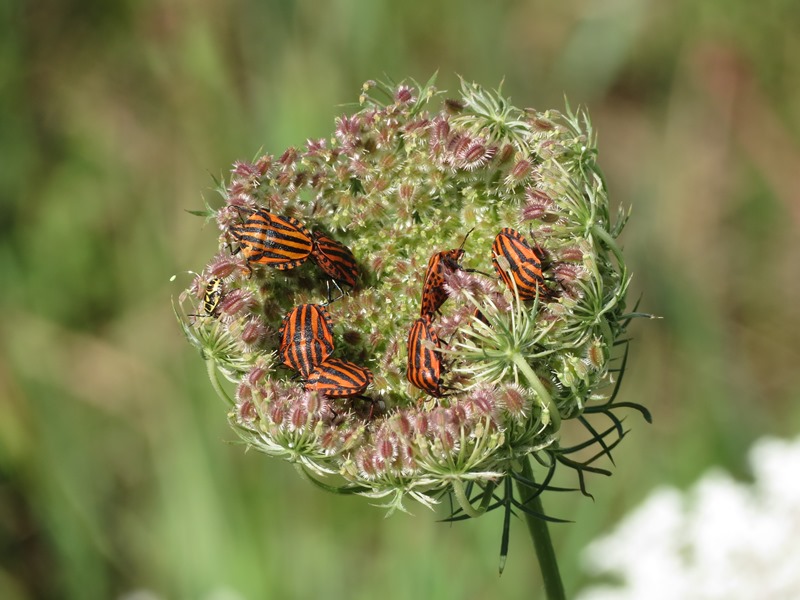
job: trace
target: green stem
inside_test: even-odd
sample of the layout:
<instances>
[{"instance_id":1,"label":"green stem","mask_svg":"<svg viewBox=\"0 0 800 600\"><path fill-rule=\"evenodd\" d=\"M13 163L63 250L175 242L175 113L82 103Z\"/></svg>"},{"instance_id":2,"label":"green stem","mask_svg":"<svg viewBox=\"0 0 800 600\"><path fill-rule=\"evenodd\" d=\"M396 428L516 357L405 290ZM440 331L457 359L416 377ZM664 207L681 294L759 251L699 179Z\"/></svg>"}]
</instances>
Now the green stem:
<instances>
[{"instance_id":1,"label":"green stem","mask_svg":"<svg viewBox=\"0 0 800 600\"><path fill-rule=\"evenodd\" d=\"M543 406L544 411L549 415L550 421L553 425L553 431L559 431L561 419L558 410L549 393L539 378L522 355L518 354L514 354L512 359L517 368L525 377L530 385L535 391L539 399Z\"/></svg>"},{"instance_id":2,"label":"green stem","mask_svg":"<svg viewBox=\"0 0 800 600\"><path fill-rule=\"evenodd\" d=\"M220 398L227 402L232 406L236 404L222 387L219 381L217 368L216 367L216 363L210 359L205 360L208 375L214 389Z\"/></svg>"},{"instance_id":3,"label":"green stem","mask_svg":"<svg viewBox=\"0 0 800 600\"><path fill-rule=\"evenodd\" d=\"M594 225L591 229L592 233L602 240L607 245L614 255L620 267L624 269L625 262L620 249L616 242L606 230L598 225Z\"/></svg>"},{"instance_id":4,"label":"green stem","mask_svg":"<svg viewBox=\"0 0 800 600\"><path fill-rule=\"evenodd\" d=\"M549 531L547 522L543 519L530 514L526 511L522 511L524 515L536 552L546 593L547 600L565 600L566 598L559 571L556 557ZM536 494L536 490L517 480L517 487L525 508L535 513L545 514L541 500L541 494ZM522 474L525 479L534 482L534 476L529 458L525 457L522 462Z\"/></svg>"},{"instance_id":5,"label":"green stem","mask_svg":"<svg viewBox=\"0 0 800 600\"><path fill-rule=\"evenodd\" d=\"M485 510L476 510L471 504L467 496L463 482L459 478L454 478L452 484L452 486L459 505L466 514L473 518L476 518L482 515Z\"/></svg>"}]
</instances>

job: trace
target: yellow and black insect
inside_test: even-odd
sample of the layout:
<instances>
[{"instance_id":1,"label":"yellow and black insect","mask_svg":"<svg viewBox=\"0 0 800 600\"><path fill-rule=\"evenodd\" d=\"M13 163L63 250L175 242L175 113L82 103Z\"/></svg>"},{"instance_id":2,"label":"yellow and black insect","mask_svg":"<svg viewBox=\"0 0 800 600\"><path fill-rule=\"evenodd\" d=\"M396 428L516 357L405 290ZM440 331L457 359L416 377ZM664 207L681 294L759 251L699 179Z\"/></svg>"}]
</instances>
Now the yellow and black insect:
<instances>
[{"instance_id":1,"label":"yellow and black insect","mask_svg":"<svg viewBox=\"0 0 800 600\"><path fill-rule=\"evenodd\" d=\"M195 314L189 315L196 317L216 317L219 311L220 303L222 299L224 290L222 279L213 276L208 282L205 288L202 302L203 314Z\"/></svg>"}]
</instances>

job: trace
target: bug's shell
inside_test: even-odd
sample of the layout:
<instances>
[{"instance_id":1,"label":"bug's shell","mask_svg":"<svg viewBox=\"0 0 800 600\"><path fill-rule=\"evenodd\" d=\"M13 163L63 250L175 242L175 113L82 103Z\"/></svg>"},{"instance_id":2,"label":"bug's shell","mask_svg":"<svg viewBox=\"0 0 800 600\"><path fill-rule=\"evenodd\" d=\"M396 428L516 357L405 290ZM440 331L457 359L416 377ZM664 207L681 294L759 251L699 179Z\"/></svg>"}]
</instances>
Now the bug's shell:
<instances>
[{"instance_id":1,"label":"bug's shell","mask_svg":"<svg viewBox=\"0 0 800 600\"><path fill-rule=\"evenodd\" d=\"M348 398L362 394L373 381L373 376L370 370L345 360L336 358L330 358L317 366L308 377L304 389L308 391L316 391L330 398Z\"/></svg>"},{"instance_id":2,"label":"bug's shell","mask_svg":"<svg viewBox=\"0 0 800 600\"><path fill-rule=\"evenodd\" d=\"M441 354L437 351L440 347L440 342L437 334L432 325L430 314L416 320L409 331L407 346L408 361L407 370L407 380L413 385L430 395L438 398L446 395L441 383L443 371Z\"/></svg>"},{"instance_id":3,"label":"bug's shell","mask_svg":"<svg viewBox=\"0 0 800 600\"><path fill-rule=\"evenodd\" d=\"M239 246L248 265L266 265L282 270L292 269L306 261L311 254L313 247L311 234L307 228L295 218L275 215L263 209L258 209L251 214L244 223L233 225L230 229L230 233Z\"/></svg>"},{"instance_id":4,"label":"bug's shell","mask_svg":"<svg viewBox=\"0 0 800 600\"><path fill-rule=\"evenodd\" d=\"M421 305L421 316L432 315L438 310L448 297L447 293L444 287L444 277L445 269L454 270L460 268L460 262L464 254L464 249L459 248L433 254L429 260L423 285Z\"/></svg>"},{"instance_id":5,"label":"bug's shell","mask_svg":"<svg viewBox=\"0 0 800 600\"><path fill-rule=\"evenodd\" d=\"M330 356L334 349L331 321L329 313L324 306L313 304L304 304L294 308L285 316L279 331L280 341L278 352L283 364L300 373L306 379L316 367Z\"/></svg>"},{"instance_id":6,"label":"bug's shell","mask_svg":"<svg viewBox=\"0 0 800 600\"><path fill-rule=\"evenodd\" d=\"M311 258L327 275L337 282L346 284L352 288L356 287L359 275L358 267L354 256L348 247L320 232L313 232L313 247Z\"/></svg>"},{"instance_id":7,"label":"bug's shell","mask_svg":"<svg viewBox=\"0 0 800 600\"><path fill-rule=\"evenodd\" d=\"M537 297L545 297L548 291L544 284L541 259L539 252L531 246L519 232L510 228L503 228L496 237L492 246L492 262L498 274L508 287L513 290L515 285L521 300L531 300ZM498 262L497 258L503 256L510 266L510 275Z\"/></svg>"}]
</instances>

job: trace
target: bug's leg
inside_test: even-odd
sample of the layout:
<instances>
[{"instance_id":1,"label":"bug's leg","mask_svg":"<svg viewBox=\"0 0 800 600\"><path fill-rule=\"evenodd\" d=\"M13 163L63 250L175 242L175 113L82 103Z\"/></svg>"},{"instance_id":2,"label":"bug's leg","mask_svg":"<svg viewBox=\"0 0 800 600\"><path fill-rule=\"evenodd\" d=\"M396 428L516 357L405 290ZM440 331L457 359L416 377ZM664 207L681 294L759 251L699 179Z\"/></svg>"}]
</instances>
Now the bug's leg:
<instances>
[{"instance_id":1,"label":"bug's leg","mask_svg":"<svg viewBox=\"0 0 800 600\"><path fill-rule=\"evenodd\" d=\"M327 301L324 306L330 305L332 302L337 301L344 297L345 293L343 290L334 279L326 279ZM339 292L339 296L332 300L331 289L331 283Z\"/></svg>"},{"instance_id":2,"label":"bug's leg","mask_svg":"<svg viewBox=\"0 0 800 600\"><path fill-rule=\"evenodd\" d=\"M471 269L461 268L464 272L475 273L481 274L482 275L486 277L496 279L496 277L492 275L477 269Z\"/></svg>"},{"instance_id":3,"label":"bug's leg","mask_svg":"<svg viewBox=\"0 0 800 600\"><path fill-rule=\"evenodd\" d=\"M359 399L369 402L369 412L367 418L368 421L371 421L377 410L378 414L382 414L385 410L385 405L382 400L377 400L371 397L361 395Z\"/></svg>"}]
</instances>

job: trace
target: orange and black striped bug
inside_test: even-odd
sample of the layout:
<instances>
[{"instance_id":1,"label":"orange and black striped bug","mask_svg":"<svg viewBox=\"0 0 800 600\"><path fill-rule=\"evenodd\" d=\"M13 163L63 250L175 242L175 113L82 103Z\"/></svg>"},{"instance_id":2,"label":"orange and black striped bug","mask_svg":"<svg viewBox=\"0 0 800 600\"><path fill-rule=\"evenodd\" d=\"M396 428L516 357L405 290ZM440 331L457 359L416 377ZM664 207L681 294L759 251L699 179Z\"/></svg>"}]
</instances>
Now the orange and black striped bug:
<instances>
[{"instance_id":1,"label":"orange and black striped bug","mask_svg":"<svg viewBox=\"0 0 800 600\"><path fill-rule=\"evenodd\" d=\"M279 331L280 341L278 353L283 364L300 373L304 378L308 378L314 369L328 358L333 351L334 347L330 315L323 305L304 304L294 308L285 316Z\"/></svg>"},{"instance_id":2,"label":"orange and black striped bug","mask_svg":"<svg viewBox=\"0 0 800 600\"><path fill-rule=\"evenodd\" d=\"M545 287L542 271L542 254L540 250L532 247L519 232L510 228L503 228L496 237L492 246L492 262L497 272L509 288L513 290L515 286L520 300L531 300L537 297L544 298L548 296L549 290ZM498 257L503 257L510 267L508 271L498 263Z\"/></svg>"},{"instance_id":3,"label":"orange and black striped bug","mask_svg":"<svg viewBox=\"0 0 800 600\"><path fill-rule=\"evenodd\" d=\"M311 234L307 228L295 218L275 215L264 209L257 209L242 223L234 225L230 228L231 235L238 244L247 262L248 266L254 264L270 266L282 270L292 269L306 261L312 252L313 246Z\"/></svg>"},{"instance_id":4,"label":"orange and black striped bug","mask_svg":"<svg viewBox=\"0 0 800 600\"><path fill-rule=\"evenodd\" d=\"M421 304L421 316L432 315L438 310L448 297L444 284L445 268L452 271L462 268L460 262L464 255L463 247L467 238L472 231L471 229L465 236L459 248L440 252L433 254L429 260L424 279Z\"/></svg>"},{"instance_id":5,"label":"orange and black striped bug","mask_svg":"<svg viewBox=\"0 0 800 600\"><path fill-rule=\"evenodd\" d=\"M357 285L359 272L354 255L348 247L341 243L316 230L313 234L313 246L311 258L335 283L341 282L353 288Z\"/></svg>"},{"instance_id":6,"label":"orange and black striped bug","mask_svg":"<svg viewBox=\"0 0 800 600\"><path fill-rule=\"evenodd\" d=\"M440 343L438 335L432 326L432 316L428 314L416 320L410 330L407 345L408 362L407 369L407 379L411 384L432 396L439 398L446 395L441 385L443 370L440 350Z\"/></svg>"},{"instance_id":7,"label":"orange and black striped bug","mask_svg":"<svg viewBox=\"0 0 800 600\"><path fill-rule=\"evenodd\" d=\"M373 381L373 375L370 370L345 360L336 358L330 358L318 365L308 376L304 389L308 391L316 391L330 398L349 398L361 395Z\"/></svg>"}]
</instances>

